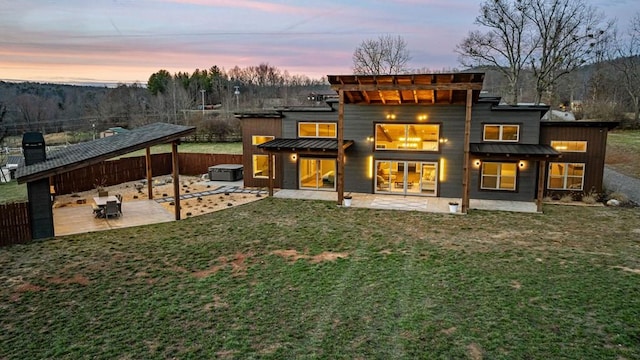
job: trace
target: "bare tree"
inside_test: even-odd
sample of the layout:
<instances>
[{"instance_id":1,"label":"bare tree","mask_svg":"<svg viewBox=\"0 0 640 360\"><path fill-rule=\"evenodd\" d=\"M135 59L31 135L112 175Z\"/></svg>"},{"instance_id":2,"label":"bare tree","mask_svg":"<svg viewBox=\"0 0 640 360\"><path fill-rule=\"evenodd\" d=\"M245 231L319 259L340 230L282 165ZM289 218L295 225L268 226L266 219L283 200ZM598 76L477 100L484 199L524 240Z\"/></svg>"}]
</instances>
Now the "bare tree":
<instances>
[{"instance_id":1,"label":"bare tree","mask_svg":"<svg viewBox=\"0 0 640 360\"><path fill-rule=\"evenodd\" d=\"M457 51L461 56L460 62L466 66L479 65L489 65L497 68L505 75L509 83L509 97L511 102L518 102L518 87L523 78L523 73L528 71L532 73L535 86L535 103L540 103L545 94L549 100L553 99L554 88L560 78L594 59L596 45L611 27L611 23L604 23L604 14L582 0L486 0L481 6L480 13L475 22L490 29L485 33L479 31L471 32L457 47Z\"/></svg>"},{"instance_id":2,"label":"bare tree","mask_svg":"<svg viewBox=\"0 0 640 360\"><path fill-rule=\"evenodd\" d=\"M530 63L536 83L536 94L535 103L539 103L546 93L549 100L553 99L555 85L561 77L572 72L579 67L594 60L596 56L595 48L612 26L612 22L605 23L603 13L583 0L527 0L526 9L524 13L532 23L534 32L538 42Z\"/></svg>"},{"instance_id":3,"label":"bare tree","mask_svg":"<svg viewBox=\"0 0 640 360\"><path fill-rule=\"evenodd\" d=\"M482 65L489 65L494 67L506 77L508 82L508 103L518 104L518 87L521 80L521 74L537 44L535 39L530 36L527 26L528 18L522 13L526 11L522 2L518 1L514 3L506 0L488 0L480 6L480 15L476 18L475 23L488 28L488 32L473 31L456 47L456 51L460 56L459 60L463 66L472 67Z\"/></svg>"},{"instance_id":4,"label":"bare tree","mask_svg":"<svg viewBox=\"0 0 640 360\"><path fill-rule=\"evenodd\" d=\"M619 84L624 88L629 98L634 113L633 126L637 127L640 126L640 34L640 11L632 19L630 30L626 36L616 36L614 42L616 45L610 57L611 62L619 75L620 80Z\"/></svg>"},{"instance_id":5,"label":"bare tree","mask_svg":"<svg viewBox=\"0 0 640 360\"><path fill-rule=\"evenodd\" d=\"M407 63L411 58L408 50L406 41L400 36L395 37L388 35L382 35L377 39L369 39L362 42L355 50L353 56L353 70L355 74L398 74L408 72Z\"/></svg>"}]
</instances>

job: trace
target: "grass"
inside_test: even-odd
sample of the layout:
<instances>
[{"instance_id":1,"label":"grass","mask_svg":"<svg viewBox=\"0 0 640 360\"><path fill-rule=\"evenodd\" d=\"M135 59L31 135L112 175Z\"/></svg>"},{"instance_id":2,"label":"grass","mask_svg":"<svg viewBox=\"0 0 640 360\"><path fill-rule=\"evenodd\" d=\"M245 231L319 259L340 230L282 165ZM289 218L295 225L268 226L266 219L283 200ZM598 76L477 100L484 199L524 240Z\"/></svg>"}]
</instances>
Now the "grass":
<instances>
[{"instance_id":1,"label":"grass","mask_svg":"<svg viewBox=\"0 0 640 360\"><path fill-rule=\"evenodd\" d=\"M386 358L611 358L640 358L640 257L640 209L624 208L546 206L544 215L475 211L465 216L336 207L333 203L269 198L220 212L170 223L72 236L0 249L0 354L7 359L42 358Z\"/></svg>"},{"instance_id":2,"label":"grass","mask_svg":"<svg viewBox=\"0 0 640 360\"><path fill-rule=\"evenodd\" d=\"M16 180L11 181L6 183L0 183L0 204L15 202L27 201L27 188L26 184L18 184Z\"/></svg>"},{"instance_id":3,"label":"grass","mask_svg":"<svg viewBox=\"0 0 640 360\"><path fill-rule=\"evenodd\" d=\"M204 153L227 154L242 154L242 142L222 143L186 143L186 142L179 145L179 152L188 153ZM151 154L167 153L171 153L171 144L162 144L151 147ZM146 150L142 150L126 154L124 157L144 156L146 154Z\"/></svg>"},{"instance_id":4,"label":"grass","mask_svg":"<svg viewBox=\"0 0 640 360\"><path fill-rule=\"evenodd\" d=\"M605 161L607 165L620 172L629 176L640 178L640 130L626 130L624 131L615 131L609 132L607 140L607 151Z\"/></svg>"}]
</instances>

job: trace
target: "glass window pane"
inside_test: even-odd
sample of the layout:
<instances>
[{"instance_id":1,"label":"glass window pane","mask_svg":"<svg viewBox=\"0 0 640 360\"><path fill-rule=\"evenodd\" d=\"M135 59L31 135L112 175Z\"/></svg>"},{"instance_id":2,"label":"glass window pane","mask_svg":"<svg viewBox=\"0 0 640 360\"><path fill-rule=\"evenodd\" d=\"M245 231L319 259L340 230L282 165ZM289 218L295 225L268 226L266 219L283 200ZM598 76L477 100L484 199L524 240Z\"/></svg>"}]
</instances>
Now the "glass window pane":
<instances>
[{"instance_id":1,"label":"glass window pane","mask_svg":"<svg viewBox=\"0 0 640 360\"><path fill-rule=\"evenodd\" d=\"M517 141L518 139L518 134L519 126L515 125L505 125L503 126L502 139L504 141Z\"/></svg>"},{"instance_id":2,"label":"glass window pane","mask_svg":"<svg viewBox=\"0 0 640 360\"><path fill-rule=\"evenodd\" d=\"M497 163L493 163L487 162L483 164L482 168L483 170L483 174L488 175L498 176L498 169L499 165Z\"/></svg>"},{"instance_id":3,"label":"glass window pane","mask_svg":"<svg viewBox=\"0 0 640 360\"><path fill-rule=\"evenodd\" d=\"M490 189L496 189L497 187L497 177L493 176L482 176L482 181L481 188Z\"/></svg>"},{"instance_id":4,"label":"glass window pane","mask_svg":"<svg viewBox=\"0 0 640 360\"><path fill-rule=\"evenodd\" d=\"M336 124L330 123L319 123L318 126L318 136L323 137L336 137Z\"/></svg>"},{"instance_id":5,"label":"glass window pane","mask_svg":"<svg viewBox=\"0 0 640 360\"><path fill-rule=\"evenodd\" d=\"M299 137L316 137L316 123L300 123L299 126Z\"/></svg>"},{"instance_id":6,"label":"glass window pane","mask_svg":"<svg viewBox=\"0 0 640 360\"><path fill-rule=\"evenodd\" d=\"M500 140L499 133L500 127L496 125L485 125L484 130L484 140Z\"/></svg>"},{"instance_id":7,"label":"glass window pane","mask_svg":"<svg viewBox=\"0 0 640 360\"><path fill-rule=\"evenodd\" d=\"M563 178L557 177L551 177L549 181L548 187L552 189L562 189L564 185L563 182Z\"/></svg>"},{"instance_id":8,"label":"glass window pane","mask_svg":"<svg viewBox=\"0 0 640 360\"><path fill-rule=\"evenodd\" d=\"M252 145L259 145L263 143L267 142L274 139L274 136L261 136L257 135L252 137Z\"/></svg>"}]
</instances>

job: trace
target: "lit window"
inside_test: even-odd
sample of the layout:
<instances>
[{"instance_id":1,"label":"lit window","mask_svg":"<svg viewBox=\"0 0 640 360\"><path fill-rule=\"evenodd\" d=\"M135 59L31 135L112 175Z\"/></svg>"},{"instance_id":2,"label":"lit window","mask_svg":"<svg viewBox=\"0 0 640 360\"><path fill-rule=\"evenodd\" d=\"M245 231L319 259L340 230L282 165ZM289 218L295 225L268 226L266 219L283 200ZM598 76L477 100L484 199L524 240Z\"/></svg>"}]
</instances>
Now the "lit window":
<instances>
[{"instance_id":1,"label":"lit window","mask_svg":"<svg viewBox=\"0 0 640 360\"><path fill-rule=\"evenodd\" d=\"M565 163L551 162L549 165L548 181L547 188L555 190L583 190L584 172L585 163Z\"/></svg>"},{"instance_id":2,"label":"lit window","mask_svg":"<svg viewBox=\"0 0 640 360\"><path fill-rule=\"evenodd\" d=\"M266 142L273 140L276 137L272 136L266 136L254 135L256 136L252 136L252 145L259 145Z\"/></svg>"},{"instance_id":3,"label":"lit window","mask_svg":"<svg viewBox=\"0 0 640 360\"><path fill-rule=\"evenodd\" d=\"M587 148L587 141L551 141L551 146L556 150L562 152L586 152Z\"/></svg>"},{"instance_id":4,"label":"lit window","mask_svg":"<svg viewBox=\"0 0 640 360\"><path fill-rule=\"evenodd\" d=\"M337 138L337 123L326 123L304 122L300 122L298 125L298 136L301 137L326 138Z\"/></svg>"},{"instance_id":5,"label":"lit window","mask_svg":"<svg viewBox=\"0 0 640 360\"><path fill-rule=\"evenodd\" d=\"M494 190L516 190L516 163L505 163L483 162L482 166L481 185L481 189Z\"/></svg>"},{"instance_id":6,"label":"lit window","mask_svg":"<svg viewBox=\"0 0 640 360\"><path fill-rule=\"evenodd\" d=\"M252 169L254 178L268 178L268 155L252 155ZM274 160L272 174L275 179L275 162Z\"/></svg>"},{"instance_id":7,"label":"lit window","mask_svg":"<svg viewBox=\"0 0 640 360\"><path fill-rule=\"evenodd\" d=\"M422 125L424 124L376 124L375 150L395 150L418 151L439 151L439 132L440 126L436 124Z\"/></svg>"},{"instance_id":8,"label":"lit window","mask_svg":"<svg viewBox=\"0 0 640 360\"><path fill-rule=\"evenodd\" d=\"M484 125L483 138L484 141L493 141L514 142L518 142L519 138L519 125L506 125L501 124L497 125Z\"/></svg>"}]
</instances>

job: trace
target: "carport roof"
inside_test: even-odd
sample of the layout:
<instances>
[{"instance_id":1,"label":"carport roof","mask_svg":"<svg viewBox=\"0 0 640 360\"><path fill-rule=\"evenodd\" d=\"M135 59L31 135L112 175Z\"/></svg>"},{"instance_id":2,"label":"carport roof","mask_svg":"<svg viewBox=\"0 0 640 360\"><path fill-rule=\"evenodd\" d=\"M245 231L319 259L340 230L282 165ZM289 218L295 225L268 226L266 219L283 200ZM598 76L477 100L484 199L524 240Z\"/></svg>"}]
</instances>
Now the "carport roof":
<instances>
[{"instance_id":1,"label":"carport roof","mask_svg":"<svg viewBox=\"0 0 640 360\"><path fill-rule=\"evenodd\" d=\"M47 154L46 161L21 167L16 171L16 177L19 183L27 182L41 179L98 163L105 160L159 144L175 141L195 131L196 127L176 125L165 123L154 123L123 133L83 143L73 145Z\"/></svg>"}]
</instances>

